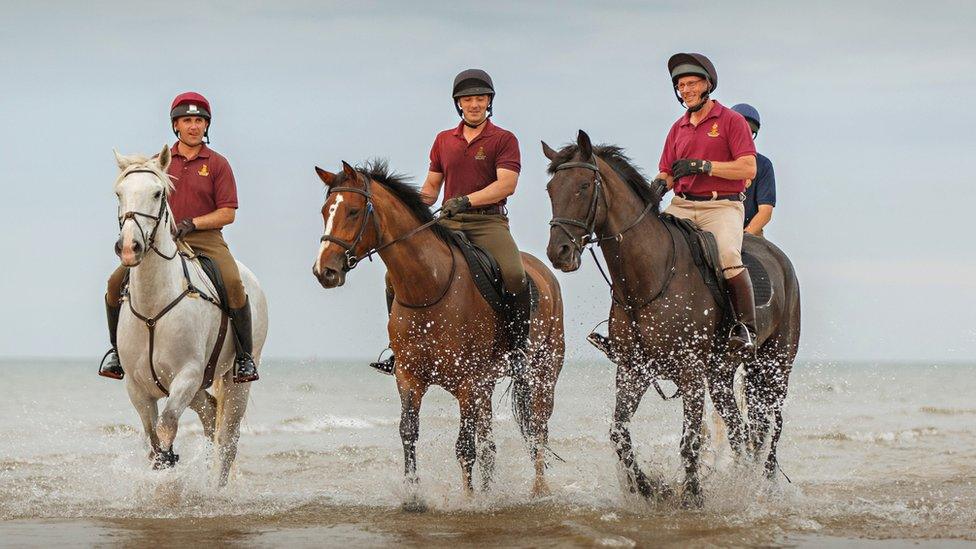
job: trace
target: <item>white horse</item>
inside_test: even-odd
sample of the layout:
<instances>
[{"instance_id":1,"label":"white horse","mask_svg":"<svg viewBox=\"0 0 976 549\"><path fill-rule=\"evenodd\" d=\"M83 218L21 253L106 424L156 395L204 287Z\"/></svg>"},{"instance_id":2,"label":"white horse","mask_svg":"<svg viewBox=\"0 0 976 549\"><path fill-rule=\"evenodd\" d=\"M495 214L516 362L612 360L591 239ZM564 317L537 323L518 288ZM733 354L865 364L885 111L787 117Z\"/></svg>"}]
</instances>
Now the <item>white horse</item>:
<instances>
[{"instance_id":1,"label":"white horse","mask_svg":"<svg viewBox=\"0 0 976 549\"><path fill-rule=\"evenodd\" d=\"M129 398L140 416L151 446L150 458L156 468L174 466L179 457L172 451L179 419L188 405L199 414L206 434L216 446L219 463L216 482L220 486L226 484L231 466L236 456L240 425L246 409L250 383L236 384L232 381L235 350L233 331L229 329L219 353L213 383L213 396L202 387L207 362L215 348L223 314L215 304L192 292L180 298L189 286L201 289L203 295L216 296L212 285L196 261L181 256L171 233L172 217L166 199L173 186L166 172L172 156L166 145L157 157L149 158L139 155L125 156L115 153L120 173L114 185L119 202L120 237L115 247L123 265L129 268L128 290L119 320L118 350ZM254 361L259 363L267 332L267 302L255 276L243 265L238 263L252 311ZM156 402L168 396L160 414ZM135 314L157 320L146 322Z\"/></svg>"}]
</instances>

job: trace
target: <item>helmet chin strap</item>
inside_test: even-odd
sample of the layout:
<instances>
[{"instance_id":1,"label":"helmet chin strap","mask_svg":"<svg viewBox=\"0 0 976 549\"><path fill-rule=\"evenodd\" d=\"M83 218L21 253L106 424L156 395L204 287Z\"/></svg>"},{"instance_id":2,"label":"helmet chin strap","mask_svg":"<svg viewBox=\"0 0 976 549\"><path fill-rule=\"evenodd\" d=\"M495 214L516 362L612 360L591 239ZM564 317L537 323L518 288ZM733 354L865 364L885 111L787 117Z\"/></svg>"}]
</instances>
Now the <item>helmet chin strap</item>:
<instances>
[{"instance_id":1,"label":"helmet chin strap","mask_svg":"<svg viewBox=\"0 0 976 549\"><path fill-rule=\"evenodd\" d=\"M702 95L699 104L694 107L687 107L688 113L694 113L700 111L705 105L709 99L709 93L707 92Z\"/></svg>"}]
</instances>

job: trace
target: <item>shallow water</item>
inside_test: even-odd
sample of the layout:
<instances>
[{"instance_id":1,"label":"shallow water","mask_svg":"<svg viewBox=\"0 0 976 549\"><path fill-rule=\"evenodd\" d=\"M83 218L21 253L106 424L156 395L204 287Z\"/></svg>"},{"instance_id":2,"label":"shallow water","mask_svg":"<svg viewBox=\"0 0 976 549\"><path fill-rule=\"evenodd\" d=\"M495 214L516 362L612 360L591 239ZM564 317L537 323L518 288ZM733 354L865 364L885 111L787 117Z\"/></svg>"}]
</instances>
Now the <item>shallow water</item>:
<instances>
[{"instance_id":1,"label":"shallow water","mask_svg":"<svg viewBox=\"0 0 976 549\"><path fill-rule=\"evenodd\" d=\"M738 545L843 546L880 540L976 542L976 366L806 364L794 369L780 454L784 476L769 484L756 471L733 464L723 440L716 440L705 459L706 507L698 512L641 502L621 491L614 453L608 441L613 373L609 363L567 365L558 384L550 445L566 462L553 461L547 472L553 495L537 501L529 497L533 470L499 386L495 403L498 462L494 490L468 498L462 494L454 447L458 423L457 403L436 387L424 399L418 453L421 482L418 492L430 511L406 514L399 506L409 493L402 483L402 455L398 432L399 401L392 379L372 373L364 365L267 361L252 392L237 465L229 487L219 492L209 486L209 447L193 412L185 414L175 446L182 459L173 471L151 471L137 416L129 404L122 384L95 376L91 363L0 362L5 397L0 406L0 543L124 544L225 542L252 545L460 545L549 546ZM680 477L679 455L680 403L662 401L650 391L633 423L633 435L644 467L676 482Z\"/></svg>"}]
</instances>

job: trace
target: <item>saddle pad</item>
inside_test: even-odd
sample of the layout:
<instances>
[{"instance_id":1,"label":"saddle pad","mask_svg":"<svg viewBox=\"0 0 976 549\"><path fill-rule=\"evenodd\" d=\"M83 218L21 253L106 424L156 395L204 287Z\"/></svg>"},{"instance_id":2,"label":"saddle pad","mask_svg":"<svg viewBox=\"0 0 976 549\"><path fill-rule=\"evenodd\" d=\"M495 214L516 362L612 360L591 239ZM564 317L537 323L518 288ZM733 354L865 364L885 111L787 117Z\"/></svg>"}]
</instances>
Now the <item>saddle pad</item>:
<instances>
[{"instance_id":1,"label":"saddle pad","mask_svg":"<svg viewBox=\"0 0 976 549\"><path fill-rule=\"evenodd\" d=\"M218 267L213 259L203 254L197 254L195 257L204 272L213 284L216 290L220 308L225 312L229 314L228 302L226 288L224 284Z\"/></svg>"},{"instance_id":2,"label":"saddle pad","mask_svg":"<svg viewBox=\"0 0 976 549\"><path fill-rule=\"evenodd\" d=\"M471 273L476 286L483 297L496 312L506 318L509 314L506 306L507 301L500 269L496 261L487 251L471 242L462 231L451 231L455 243L462 252ZM531 276L527 276L531 301L531 308L533 312L537 309L539 301L539 290Z\"/></svg>"},{"instance_id":3,"label":"saddle pad","mask_svg":"<svg viewBox=\"0 0 976 549\"><path fill-rule=\"evenodd\" d=\"M773 292L770 278L766 269L758 258L744 251L742 254L743 265L748 269L753 286L755 303L756 307L760 307L769 305Z\"/></svg>"}]
</instances>

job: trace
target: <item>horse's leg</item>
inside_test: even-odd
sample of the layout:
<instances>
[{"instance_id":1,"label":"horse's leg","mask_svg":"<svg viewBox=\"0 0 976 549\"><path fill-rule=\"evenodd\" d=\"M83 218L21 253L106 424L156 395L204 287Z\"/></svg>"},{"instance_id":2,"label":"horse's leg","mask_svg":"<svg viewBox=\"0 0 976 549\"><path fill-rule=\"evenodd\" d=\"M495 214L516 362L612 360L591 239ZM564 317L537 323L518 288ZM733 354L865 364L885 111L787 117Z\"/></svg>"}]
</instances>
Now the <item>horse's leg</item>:
<instances>
[{"instance_id":1,"label":"horse's leg","mask_svg":"<svg viewBox=\"0 0 976 549\"><path fill-rule=\"evenodd\" d=\"M684 417L681 444L681 455L685 473L685 477L682 494L682 506L686 508L702 508L704 501L698 473L701 454L701 433L704 403L704 381L697 368L693 368L691 374L683 377L681 386Z\"/></svg>"},{"instance_id":2,"label":"horse's leg","mask_svg":"<svg viewBox=\"0 0 976 549\"><path fill-rule=\"evenodd\" d=\"M190 408L196 412L200 419L202 424L205 436L212 442L214 441L214 434L216 426L217 414L217 398L204 390L200 390L189 404Z\"/></svg>"},{"instance_id":3,"label":"horse's leg","mask_svg":"<svg viewBox=\"0 0 976 549\"><path fill-rule=\"evenodd\" d=\"M546 453L548 445L548 422L553 410L555 381L561 366L562 352L555 356L548 346L542 346L534 357L531 371L535 373L532 404L533 439L529 442L535 469L535 479L532 491L532 497L541 497L551 494L545 479L546 459Z\"/></svg>"},{"instance_id":4,"label":"horse's leg","mask_svg":"<svg viewBox=\"0 0 976 549\"><path fill-rule=\"evenodd\" d=\"M669 496L669 490L661 480L653 484L641 470L635 455L629 429L630 422L643 396L650 384L650 376L634 372L629 366L618 366L616 378L616 399L613 423L610 434L611 440L615 446L618 457L626 472L628 488L631 493L637 493L646 498L655 497L661 500Z\"/></svg>"},{"instance_id":5,"label":"horse's leg","mask_svg":"<svg viewBox=\"0 0 976 549\"><path fill-rule=\"evenodd\" d=\"M465 493L469 495L473 492L472 479L473 465L476 459L475 434L475 425L478 411L474 396L470 389L463 389L457 393L460 411L460 424L459 433L456 443L456 455L461 467L462 483Z\"/></svg>"},{"instance_id":6,"label":"horse's leg","mask_svg":"<svg viewBox=\"0 0 976 549\"><path fill-rule=\"evenodd\" d=\"M758 461L760 453L763 449L769 428L769 418L765 395L766 391L764 379L763 363L758 360L746 364L746 395L748 415L748 446L750 458L754 461Z\"/></svg>"},{"instance_id":7,"label":"horse's leg","mask_svg":"<svg viewBox=\"0 0 976 549\"><path fill-rule=\"evenodd\" d=\"M148 457L151 462L155 462L160 452L160 443L156 431L156 424L158 420L158 413L157 400L142 393L133 382L127 382L126 385L128 395L133 406L136 410L140 417L144 431L148 438L150 445L150 453Z\"/></svg>"},{"instance_id":8,"label":"horse's leg","mask_svg":"<svg viewBox=\"0 0 976 549\"><path fill-rule=\"evenodd\" d=\"M477 459L482 475L482 490L486 491L490 489L494 474L496 453L496 446L493 439L492 428L493 415L492 410L492 396L494 385L489 383L488 388L480 392L478 398L480 407L477 411L476 429L477 451Z\"/></svg>"},{"instance_id":9,"label":"horse's leg","mask_svg":"<svg viewBox=\"0 0 976 549\"><path fill-rule=\"evenodd\" d=\"M710 372L708 385L711 399L716 409L721 416L726 426L730 445L737 459L742 455L744 443L743 421L735 401L734 390L735 369L730 370L721 360L713 359L710 364Z\"/></svg>"},{"instance_id":10,"label":"horse's leg","mask_svg":"<svg viewBox=\"0 0 976 549\"><path fill-rule=\"evenodd\" d=\"M192 364L186 364L174 378L169 390L170 394L166 401L156 427L157 434L159 438L160 452L156 463L159 468L171 467L175 465L179 458L173 451L173 442L177 433L179 419L199 390L200 378L191 372L196 366Z\"/></svg>"},{"instance_id":11,"label":"horse's leg","mask_svg":"<svg viewBox=\"0 0 976 549\"><path fill-rule=\"evenodd\" d=\"M237 456L241 424L246 411L247 402L251 383L233 383L233 377L234 373L232 369L223 375L216 385L220 401L219 408L219 416L216 423L215 443L219 465L217 480L218 486L223 487L227 483L231 468Z\"/></svg>"},{"instance_id":12,"label":"horse's leg","mask_svg":"<svg viewBox=\"0 0 976 549\"><path fill-rule=\"evenodd\" d=\"M399 428L404 454L404 471L405 479L409 485L416 486L420 481L417 473L416 444L419 434L419 413L422 399L427 387L411 374L405 365L394 370L401 401L401 416ZM417 494L413 493L403 505L404 511L419 512L425 511L426 507Z\"/></svg>"}]
</instances>

